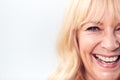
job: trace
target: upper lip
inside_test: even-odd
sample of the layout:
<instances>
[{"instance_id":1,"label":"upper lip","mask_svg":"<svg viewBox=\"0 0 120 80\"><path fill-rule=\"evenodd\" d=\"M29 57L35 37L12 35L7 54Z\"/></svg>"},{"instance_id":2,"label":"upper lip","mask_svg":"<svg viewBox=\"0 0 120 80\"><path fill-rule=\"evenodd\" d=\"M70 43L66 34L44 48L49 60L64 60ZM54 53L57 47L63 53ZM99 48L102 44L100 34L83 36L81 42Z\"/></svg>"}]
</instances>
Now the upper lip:
<instances>
[{"instance_id":1,"label":"upper lip","mask_svg":"<svg viewBox=\"0 0 120 80\"><path fill-rule=\"evenodd\" d=\"M120 53L119 55L115 54L117 55L112 55L106 54L108 55L104 54L92 54L94 55L98 55L106 57L111 57L120 56Z\"/></svg>"}]
</instances>

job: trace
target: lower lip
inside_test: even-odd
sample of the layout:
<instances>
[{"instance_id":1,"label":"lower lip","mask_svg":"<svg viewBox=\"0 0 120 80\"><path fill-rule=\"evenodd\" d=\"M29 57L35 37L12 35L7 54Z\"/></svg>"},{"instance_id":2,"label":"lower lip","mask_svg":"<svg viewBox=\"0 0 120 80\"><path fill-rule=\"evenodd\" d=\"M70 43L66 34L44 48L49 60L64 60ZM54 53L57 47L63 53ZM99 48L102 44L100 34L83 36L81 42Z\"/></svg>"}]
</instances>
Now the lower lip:
<instances>
[{"instance_id":1,"label":"lower lip","mask_svg":"<svg viewBox=\"0 0 120 80\"><path fill-rule=\"evenodd\" d=\"M117 62L111 63L105 63L98 59L97 59L94 57L97 62L101 67L106 68L113 68L117 67L120 62L120 58Z\"/></svg>"}]
</instances>

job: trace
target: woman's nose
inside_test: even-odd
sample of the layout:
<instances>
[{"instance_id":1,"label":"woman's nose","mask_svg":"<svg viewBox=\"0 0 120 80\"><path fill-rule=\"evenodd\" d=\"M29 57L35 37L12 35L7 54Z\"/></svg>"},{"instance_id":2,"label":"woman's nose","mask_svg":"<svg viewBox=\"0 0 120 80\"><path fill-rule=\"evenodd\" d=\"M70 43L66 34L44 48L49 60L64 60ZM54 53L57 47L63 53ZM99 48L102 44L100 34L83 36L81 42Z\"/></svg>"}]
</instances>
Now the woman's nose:
<instances>
[{"instance_id":1,"label":"woman's nose","mask_svg":"<svg viewBox=\"0 0 120 80\"><path fill-rule=\"evenodd\" d=\"M117 40L116 36L108 34L110 35L103 37L103 39L101 43L102 48L109 50L109 51L113 51L119 48L119 40Z\"/></svg>"}]
</instances>

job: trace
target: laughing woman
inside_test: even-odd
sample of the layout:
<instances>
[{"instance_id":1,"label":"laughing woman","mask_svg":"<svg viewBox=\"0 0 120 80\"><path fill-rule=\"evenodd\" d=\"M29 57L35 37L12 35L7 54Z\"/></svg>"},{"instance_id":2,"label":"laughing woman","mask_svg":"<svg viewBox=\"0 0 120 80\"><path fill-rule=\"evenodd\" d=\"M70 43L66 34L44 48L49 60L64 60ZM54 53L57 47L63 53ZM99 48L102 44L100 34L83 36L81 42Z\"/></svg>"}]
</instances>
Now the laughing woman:
<instances>
[{"instance_id":1,"label":"laughing woman","mask_svg":"<svg viewBox=\"0 0 120 80\"><path fill-rule=\"evenodd\" d=\"M53 74L51 76L49 80L120 80L120 0L71 0L70 5L67 10L60 34L58 38L57 47L60 63Z\"/></svg>"}]
</instances>

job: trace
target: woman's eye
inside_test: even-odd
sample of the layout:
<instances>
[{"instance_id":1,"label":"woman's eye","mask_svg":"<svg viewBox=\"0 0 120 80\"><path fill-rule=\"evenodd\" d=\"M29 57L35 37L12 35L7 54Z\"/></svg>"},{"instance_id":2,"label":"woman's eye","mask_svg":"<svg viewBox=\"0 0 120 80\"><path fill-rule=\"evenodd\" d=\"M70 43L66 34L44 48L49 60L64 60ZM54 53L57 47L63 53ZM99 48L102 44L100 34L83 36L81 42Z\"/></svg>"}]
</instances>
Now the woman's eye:
<instances>
[{"instance_id":1,"label":"woman's eye","mask_svg":"<svg viewBox=\"0 0 120 80\"><path fill-rule=\"evenodd\" d=\"M120 31L120 28L117 28L116 31Z\"/></svg>"},{"instance_id":2,"label":"woman's eye","mask_svg":"<svg viewBox=\"0 0 120 80\"><path fill-rule=\"evenodd\" d=\"M91 26L87 28L86 31L93 31L91 32L99 31L101 29L97 26Z\"/></svg>"}]
</instances>

